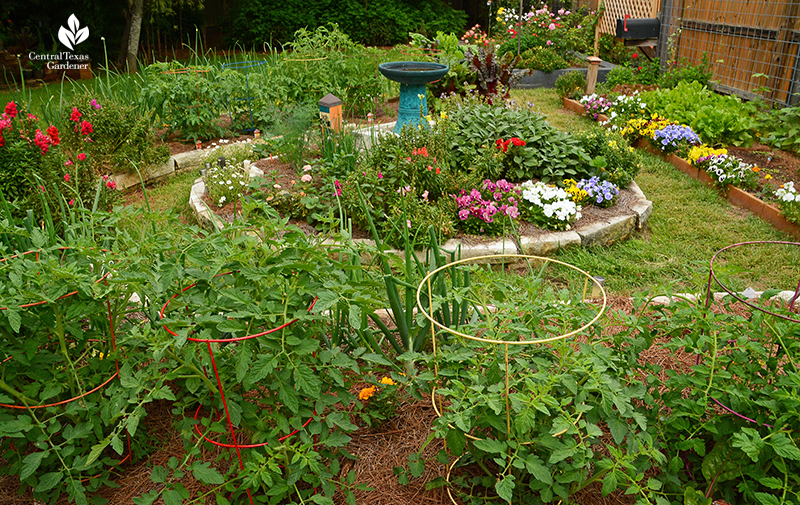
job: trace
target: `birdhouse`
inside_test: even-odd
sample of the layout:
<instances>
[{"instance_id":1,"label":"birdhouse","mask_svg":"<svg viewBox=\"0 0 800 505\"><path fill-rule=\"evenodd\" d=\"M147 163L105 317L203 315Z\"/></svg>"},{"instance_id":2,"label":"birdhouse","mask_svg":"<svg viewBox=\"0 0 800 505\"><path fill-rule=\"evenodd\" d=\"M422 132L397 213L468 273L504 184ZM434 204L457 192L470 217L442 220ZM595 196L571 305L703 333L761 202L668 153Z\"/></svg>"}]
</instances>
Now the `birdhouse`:
<instances>
[{"instance_id":1,"label":"birdhouse","mask_svg":"<svg viewBox=\"0 0 800 505\"><path fill-rule=\"evenodd\" d=\"M321 122L328 128L337 132L341 131L342 125L342 101L335 96L329 93L318 102L320 118Z\"/></svg>"}]
</instances>

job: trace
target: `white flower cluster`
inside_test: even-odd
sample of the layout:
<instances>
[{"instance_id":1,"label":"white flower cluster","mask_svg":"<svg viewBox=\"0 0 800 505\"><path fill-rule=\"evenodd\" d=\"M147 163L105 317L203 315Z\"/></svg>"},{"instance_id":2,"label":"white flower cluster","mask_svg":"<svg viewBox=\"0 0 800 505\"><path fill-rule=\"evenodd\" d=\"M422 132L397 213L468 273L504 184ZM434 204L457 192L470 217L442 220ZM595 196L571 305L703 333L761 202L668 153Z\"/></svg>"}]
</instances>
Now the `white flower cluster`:
<instances>
[{"instance_id":1,"label":"white flower cluster","mask_svg":"<svg viewBox=\"0 0 800 505\"><path fill-rule=\"evenodd\" d=\"M746 179L748 175L753 172L754 165L749 164L744 162L737 157L725 154L712 156L709 160L706 171L714 176L722 184L735 184Z\"/></svg>"},{"instance_id":2,"label":"white flower cluster","mask_svg":"<svg viewBox=\"0 0 800 505\"><path fill-rule=\"evenodd\" d=\"M780 201L788 203L795 202L800 203L800 194L798 194L793 182L787 182L778 189L776 190L775 195Z\"/></svg>"},{"instance_id":3,"label":"white flower cluster","mask_svg":"<svg viewBox=\"0 0 800 505\"><path fill-rule=\"evenodd\" d=\"M228 164L235 164L240 163L247 159L253 159L253 145L250 138L244 141L235 142L231 143L229 139L220 139L219 144L213 142L210 147L205 149L201 161L202 164L209 163L213 166L217 164L217 160L223 156Z\"/></svg>"},{"instance_id":4,"label":"white flower cluster","mask_svg":"<svg viewBox=\"0 0 800 505\"><path fill-rule=\"evenodd\" d=\"M635 92L631 95L618 95L609 105L609 121L607 122L613 124L612 129L616 129L619 127L614 124L618 117L624 122L633 117L639 117L645 112L647 105L638 95L638 92ZM605 125L606 123L600 123Z\"/></svg>"},{"instance_id":5,"label":"white flower cluster","mask_svg":"<svg viewBox=\"0 0 800 505\"><path fill-rule=\"evenodd\" d=\"M530 180L521 184L520 188L522 192L522 196L523 200L533 207L539 208L549 224L556 228L560 228L569 229L569 223L573 221L581 218L581 206L576 204L565 190L556 186L546 184L542 182L534 182Z\"/></svg>"},{"instance_id":6,"label":"white flower cluster","mask_svg":"<svg viewBox=\"0 0 800 505\"><path fill-rule=\"evenodd\" d=\"M242 196L246 191L246 187L249 180L249 176L244 168L244 162L222 167L214 165L209 169L205 176L205 184L210 196L216 201L218 206L223 206L226 201L231 201Z\"/></svg>"}]
</instances>

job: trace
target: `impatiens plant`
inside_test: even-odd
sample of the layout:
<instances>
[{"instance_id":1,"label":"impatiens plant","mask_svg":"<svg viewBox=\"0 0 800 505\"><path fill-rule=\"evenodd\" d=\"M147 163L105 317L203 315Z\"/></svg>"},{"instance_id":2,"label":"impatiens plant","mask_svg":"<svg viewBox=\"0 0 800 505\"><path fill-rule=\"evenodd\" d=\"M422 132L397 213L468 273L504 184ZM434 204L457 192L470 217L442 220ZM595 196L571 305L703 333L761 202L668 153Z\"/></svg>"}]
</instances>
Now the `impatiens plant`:
<instances>
[{"instance_id":1,"label":"impatiens plant","mask_svg":"<svg viewBox=\"0 0 800 505\"><path fill-rule=\"evenodd\" d=\"M458 212L459 226L468 233L479 234L498 235L510 229L514 219L520 217L518 208L520 195L519 189L502 178L496 182L485 180L480 190L474 188L469 192L462 190L460 196L456 197Z\"/></svg>"},{"instance_id":2,"label":"impatiens plant","mask_svg":"<svg viewBox=\"0 0 800 505\"><path fill-rule=\"evenodd\" d=\"M581 206L575 203L565 189L552 185L546 184L540 181L535 183L529 180L525 182L520 186L522 201L523 217L542 228L556 230L569 230L572 222L581 218Z\"/></svg>"}]
</instances>

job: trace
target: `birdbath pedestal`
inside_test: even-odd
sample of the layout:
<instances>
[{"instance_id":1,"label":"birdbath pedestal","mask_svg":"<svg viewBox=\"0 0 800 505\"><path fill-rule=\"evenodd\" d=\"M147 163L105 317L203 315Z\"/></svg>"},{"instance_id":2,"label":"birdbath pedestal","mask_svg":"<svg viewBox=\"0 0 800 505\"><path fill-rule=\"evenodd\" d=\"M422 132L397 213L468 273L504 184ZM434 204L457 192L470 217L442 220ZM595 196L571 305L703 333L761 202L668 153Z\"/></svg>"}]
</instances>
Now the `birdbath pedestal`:
<instances>
[{"instance_id":1,"label":"birdbath pedestal","mask_svg":"<svg viewBox=\"0 0 800 505\"><path fill-rule=\"evenodd\" d=\"M442 64L429 62L409 61L381 63L378 70L387 78L400 83L399 111L398 118L393 131L398 134L406 124L419 124L421 117L428 115L427 102L427 93L426 84L440 80L449 70L449 66Z\"/></svg>"}]
</instances>

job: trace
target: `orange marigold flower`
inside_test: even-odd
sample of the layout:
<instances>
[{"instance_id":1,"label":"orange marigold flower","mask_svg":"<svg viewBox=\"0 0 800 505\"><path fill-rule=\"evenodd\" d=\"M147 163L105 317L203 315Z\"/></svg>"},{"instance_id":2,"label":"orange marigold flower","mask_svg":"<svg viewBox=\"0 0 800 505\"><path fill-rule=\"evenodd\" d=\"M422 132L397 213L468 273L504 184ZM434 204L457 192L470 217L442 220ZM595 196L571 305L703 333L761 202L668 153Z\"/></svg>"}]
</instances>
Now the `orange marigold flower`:
<instances>
[{"instance_id":1,"label":"orange marigold flower","mask_svg":"<svg viewBox=\"0 0 800 505\"><path fill-rule=\"evenodd\" d=\"M375 393L376 387L375 385L368 387L361 390L358 396L359 401L360 400L367 400Z\"/></svg>"},{"instance_id":2,"label":"orange marigold flower","mask_svg":"<svg viewBox=\"0 0 800 505\"><path fill-rule=\"evenodd\" d=\"M380 380L381 385L382 384L387 385L394 385L394 384L393 380L389 377L385 377Z\"/></svg>"}]
</instances>

